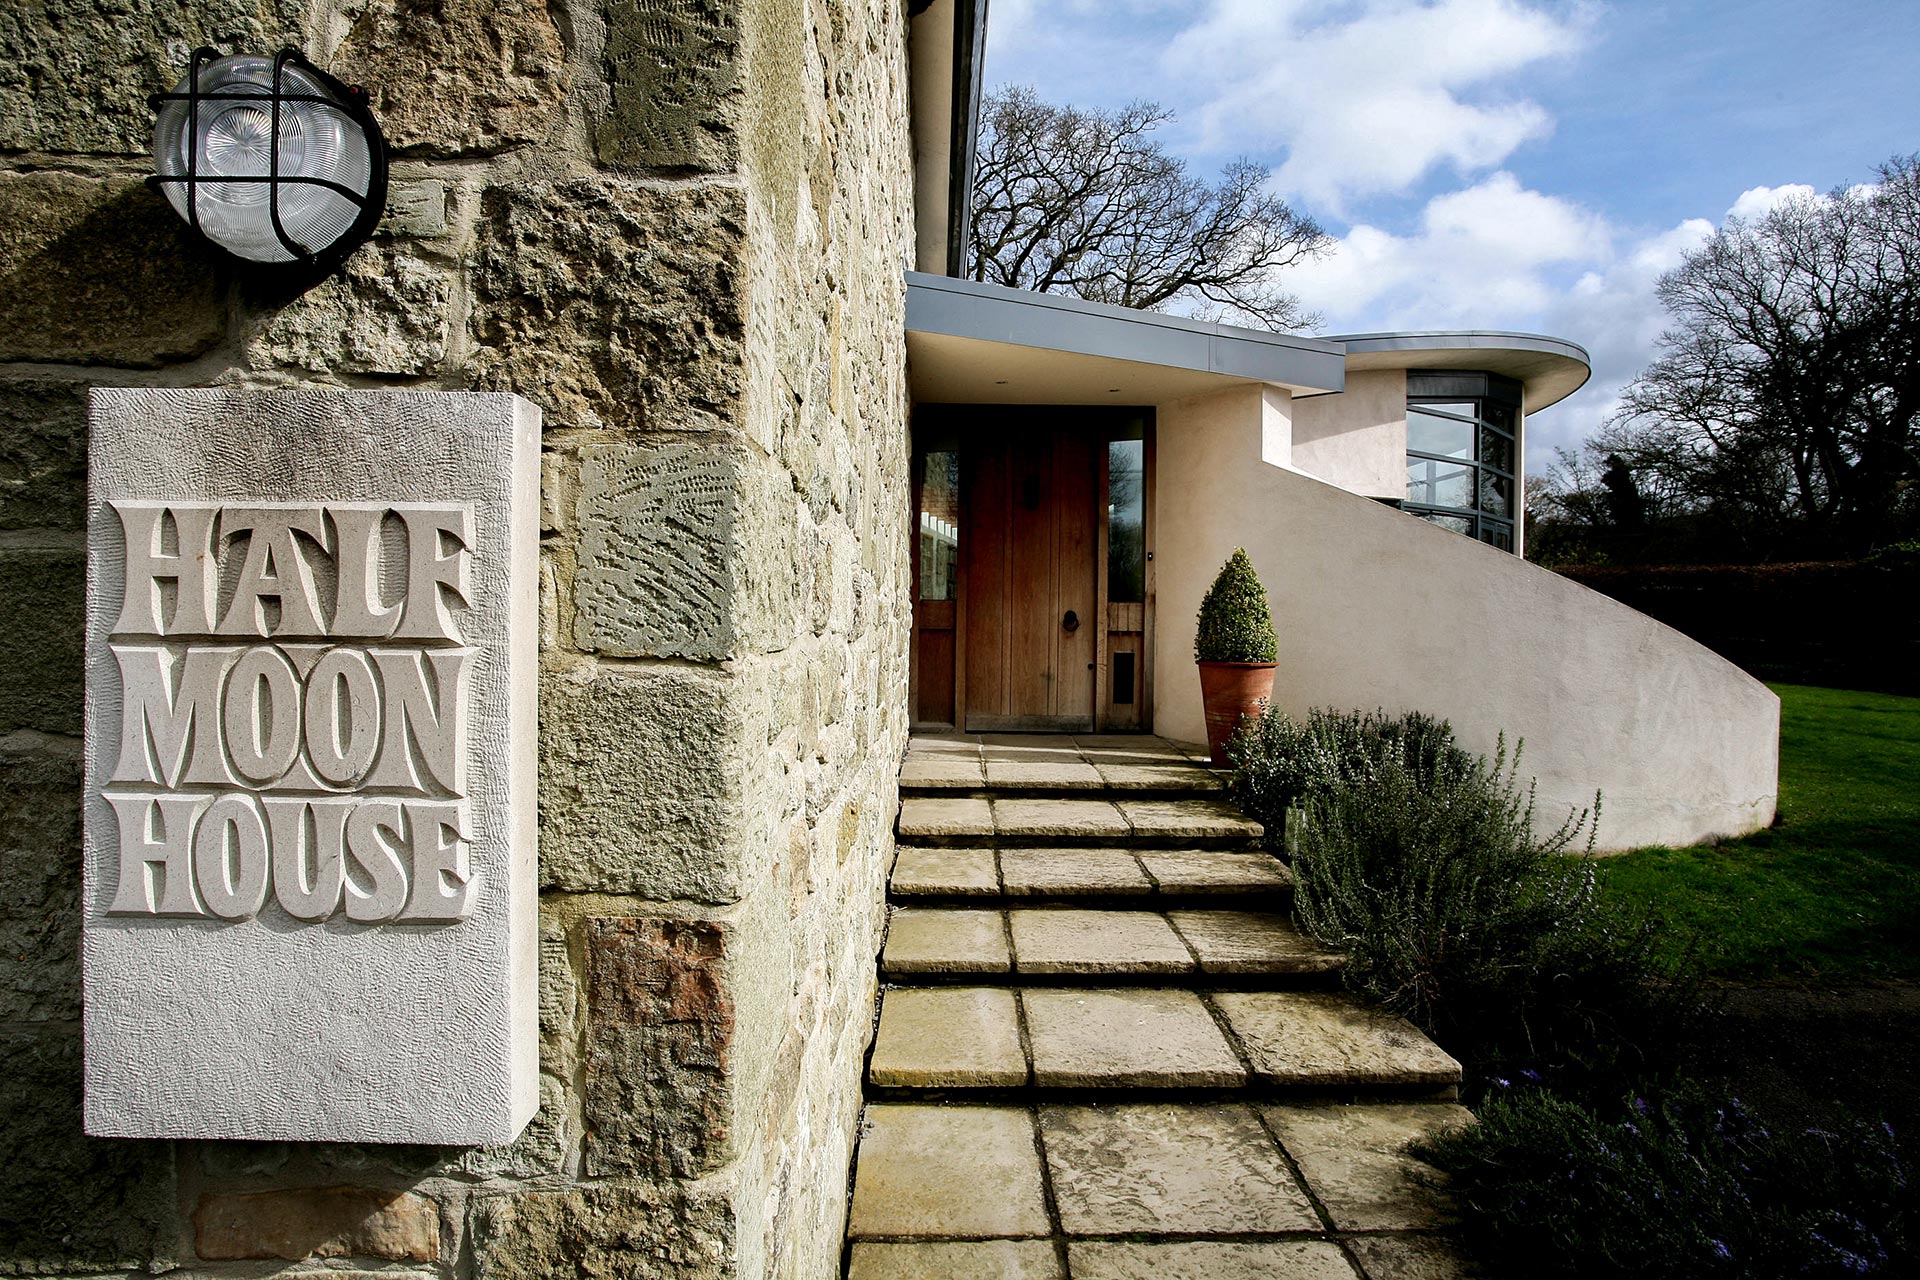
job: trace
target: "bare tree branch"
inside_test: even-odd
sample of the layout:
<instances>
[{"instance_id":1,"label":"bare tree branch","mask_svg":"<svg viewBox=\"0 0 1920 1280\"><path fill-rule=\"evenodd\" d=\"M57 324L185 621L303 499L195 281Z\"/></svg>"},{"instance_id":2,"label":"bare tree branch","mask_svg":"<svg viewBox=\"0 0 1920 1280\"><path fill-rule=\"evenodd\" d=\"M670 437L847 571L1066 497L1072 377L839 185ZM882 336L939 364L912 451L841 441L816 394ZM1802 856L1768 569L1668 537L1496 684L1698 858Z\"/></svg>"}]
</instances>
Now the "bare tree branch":
<instances>
[{"instance_id":1,"label":"bare tree branch","mask_svg":"<svg viewBox=\"0 0 1920 1280\"><path fill-rule=\"evenodd\" d=\"M1139 101L1116 111L1084 110L1041 102L1029 88L1006 88L990 92L984 104L973 203L970 274L976 280L1152 310L1184 309L1288 331L1312 327L1318 319L1275 282L1283 269L1326 253L1333 243L1314 222L1265 190L1267 169L1244 160L1228 165L1216 187L1187 174L1184 164L1147 135L1173 117L1164 107Z\"/></svg>"},{"instance_id":2,"label":"bare tree branch","mask_svg":"<svg viewBox=\"0 0 1920 1280\"><path fill-rule=\"evenodd\" d=\"M1876 183L1787 201L1758 219L1733 219L1658 284L1658 295L1674 320L1655 361L1624 390L1622 408L1588 447L1593 458L1616 454L1637 477L1746 535L1762 555L1782 546L1798 552L1859 553L1920 529L1920 156L1905 156L1879 166Z\"/></svg>"}]
</instances>

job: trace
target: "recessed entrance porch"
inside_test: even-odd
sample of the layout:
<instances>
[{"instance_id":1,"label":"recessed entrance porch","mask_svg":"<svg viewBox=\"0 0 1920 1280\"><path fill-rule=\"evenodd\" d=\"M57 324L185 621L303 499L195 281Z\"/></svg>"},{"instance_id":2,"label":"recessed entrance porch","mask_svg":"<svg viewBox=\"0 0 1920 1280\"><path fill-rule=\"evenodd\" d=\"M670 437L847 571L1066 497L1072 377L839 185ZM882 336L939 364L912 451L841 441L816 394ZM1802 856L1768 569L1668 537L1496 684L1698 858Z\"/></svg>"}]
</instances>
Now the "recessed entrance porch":
<instances>
[{"instance_id":1,"label":"recessed entrance porch","mask_svg":"<svg viewBox=\"0 0 1920 1280\"><path fill-rule=\"evenodd\" d=\"M915 727L958 727L968 731L1125 731L1149 726L1153 583L1150 521L1153 451L1151 411L1078 407L928 406L915 419L915 637L911 677Z\"/></svg>"}]
</instances>

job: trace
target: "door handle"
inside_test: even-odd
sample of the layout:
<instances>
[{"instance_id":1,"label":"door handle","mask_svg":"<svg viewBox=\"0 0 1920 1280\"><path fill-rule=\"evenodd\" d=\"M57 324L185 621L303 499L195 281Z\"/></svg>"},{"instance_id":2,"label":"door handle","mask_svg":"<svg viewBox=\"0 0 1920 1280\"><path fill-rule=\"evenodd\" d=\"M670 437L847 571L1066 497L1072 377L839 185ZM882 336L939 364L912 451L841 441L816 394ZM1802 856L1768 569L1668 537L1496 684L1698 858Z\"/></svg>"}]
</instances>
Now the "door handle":
<instances>
[{"instance_id":1,"label":"door handle","mask_svg":"<svg viewBox=\"0 0 1920 1280\"><path fill-rule=\"evenodd\" d=\"M1076 611L1069 609L1065 614L1062 621L1062 628L1070 634L1076 632L1080 625Z\"/></svg>"}]
</instances>

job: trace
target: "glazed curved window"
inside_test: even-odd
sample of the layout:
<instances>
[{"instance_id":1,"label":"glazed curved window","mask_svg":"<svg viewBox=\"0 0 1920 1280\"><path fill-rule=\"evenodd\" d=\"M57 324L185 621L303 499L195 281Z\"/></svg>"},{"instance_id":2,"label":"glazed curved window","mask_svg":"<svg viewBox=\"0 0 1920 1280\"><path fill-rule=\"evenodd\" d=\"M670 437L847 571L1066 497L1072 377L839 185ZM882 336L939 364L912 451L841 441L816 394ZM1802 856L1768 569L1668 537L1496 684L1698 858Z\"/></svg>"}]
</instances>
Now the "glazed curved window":
<instances>
[{"instance_id":1,"label":"glazed curved window","mask_svg":"<svg viewBox=\"0 0 1920 1280\"><path fill-rule=\"evenodd\" d=\"M1520 514L1521 493L1518 478L1520 385L1494 374L1450 371L1409 371L1407 405L1407 491L1401 510L1510 552L1515 547L1514 530Z\"/></svg>"}]
</instances>

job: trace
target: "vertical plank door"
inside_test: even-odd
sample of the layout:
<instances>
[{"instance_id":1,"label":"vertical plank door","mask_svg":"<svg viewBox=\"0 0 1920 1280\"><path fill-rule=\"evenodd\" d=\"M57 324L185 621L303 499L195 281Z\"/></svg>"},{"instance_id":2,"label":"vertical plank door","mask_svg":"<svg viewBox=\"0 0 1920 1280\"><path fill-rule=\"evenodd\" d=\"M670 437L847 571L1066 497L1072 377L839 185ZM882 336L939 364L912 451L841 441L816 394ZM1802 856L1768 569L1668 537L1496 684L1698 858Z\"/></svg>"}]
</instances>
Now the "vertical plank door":
<instances>
[{"instance_id":1,"label":"vertical plank door","mask_svg":"<svg viewBox=\"0 0 1920 1280\"><path fill-rule=\"evenodd\" d=\"M1044 413L1018 416L968 432L963 452L965 643L964 727L969 731L1022 730L1089 731L1094 723L1096 629L1105 621L1097 616L1098 438L1080 423L1049 422Z\"/></svg>"}]
</instances>

